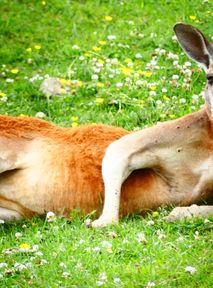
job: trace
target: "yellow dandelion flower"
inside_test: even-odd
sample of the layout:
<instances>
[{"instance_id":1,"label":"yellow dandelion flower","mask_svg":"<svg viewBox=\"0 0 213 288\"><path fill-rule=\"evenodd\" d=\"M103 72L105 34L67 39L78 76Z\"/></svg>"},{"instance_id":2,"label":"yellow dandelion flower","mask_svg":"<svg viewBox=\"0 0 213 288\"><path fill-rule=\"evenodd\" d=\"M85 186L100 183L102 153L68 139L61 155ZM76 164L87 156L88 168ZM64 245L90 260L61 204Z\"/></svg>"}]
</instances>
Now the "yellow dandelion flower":
<instances>
[{"instance_id":1,"label":"yellow dandelion flower","mask_svg":"<svg viewBox=\"0 0 213 288\"><path fill-rule=\"evenodd\" d=\"M98 43L103 46L106 45L107 42L105 41L99 41Z\"/></svg>"},{"instance_id":2,"label":"yellow dandelion flower","mask_svg":"<svg viewBox=\"0 0 213 288\"><path fill-rule=\"evenodd\" d=\"M151 86L148 88L152 91L155 91L156 90L156 86Z\"/></svg>"},{"instance_id":3,"label":"yellow dandelion flower","mask_svg":"<svg viewBox=\"0 0 213 288\"><path fill-rule=\"evenodd\" d=\"M79 117L76 116L72 116L71 119L73 122L77 122L79 118Z\"/></svg>"},{"instance_id":4,"label":"yellow dandelion flower","mask_svg":"<svg viewBox=\"0 0 213 288\"><path fill-rule=\"evenodd\" d=\"M130 68L123 67L121 68L120 69L121 73L123 73L125 75L130 75L131 74L133 70Z\"/></svg>"},{"instance_id":5,"label":"yellow dandelion flower","mask_svg":"<svg viewBox=\"0 0 213 288\"><path fill-rule=\"evenodd\" d=\"M165 95L163 95L163 99L166 101L169 101L171 99Z\"/></svg>"},{"instance_id":6,"label":"yellow dandelion flower","mask_svg":"<svg viewBox=\"0 0 213 288\"><path fill-rule=\"evenodd\" d=\"M41 1L41 3L44 7L46 5L46 1Z\"/></svg>"},{"instance_id":7,"label":"yellow dandelion flower","mask_svg":"<svg viewBox=\"0 0 213 288\"><path fill-rule=\"evenodd\" d=\"M19 248L23 250L29 250L30 249L30 245L26 243L21 243L23 244L20 244Z\"/></svg>"},{"instance_id":8,"label":"yellow dandelion flower","mask_svg":"<svg viewBox=\"0 0 213 288\"><path fill-rule=\"evenodd\" d=\"M21 114L18 116L23 117L27 117L29 116L25 114Z\"/></svg>"},{"instance_id":9,"label":"yellow dandelion flower","mask_svg":"<svg viewBox=\"0 0 213 288\"><path fill-rule=\"evenodd\" d=\"M159 216L159 212L158 211L154 211L153 213L152 211L152 216L154 217L158 217Z\"/></svg>"},{"instance_id":10,"label":"yellow dandelion flower","mask_svg":"<svg viewBox=\"0 0 213 288\"><path fill-rule=\"evenodd\" d=\"M59 79L61 85L64 86L66 85L67 81L66 79Z\"/></svg>"},{"instance_id":11,"label":"yellow dandelion flower","mask_svg":"<svg viewBox=\"0 0 213 288\"><path fill-rule=\"evenodd\" d=\"M104 100L103 98L96 98L96 104L103 104Z\"/></svg>"},{"instance_id":12,"label":"yellow dandelion flower","mask_svg":"<svg viewBox=\"0 0 213 288\"><path fill-rule=\"evenodd\" d=\"M82 81L78 80L77 85L78 87L82 87L83 83Z\"/></svg>"},{"instance_id":13,"label":"yellow dandelion flower","mask_svg":"<svg viewBox=\"0 0 213 288\"><path fill-rule=\"evenodd\" d=\"M100 88L103 88L104 86L104 84L100 82L97 82L96 86Z\"/></svg>"},{"instance_id":14,"label":"yellow dandelion flower","mask_svg":"<svg viewBox=\"0 0 213 288\"><path fill-rule=\"evenodd\" d=\"M33 47L37 50L40 50L41 49L41 45L36 45Z\"/></svg>"},{"instance_id":15,"label":"yellow dandelion flower","mask_svg":"<svg viewBox=\"0 0 213 288\"><path fill-rule=\"evenodd\" d=\"M169 117L169 118L174 119L176 116L174 114L170 114Z\"/></svg>"},{"instance_id":16,"label":"yellow dandelion flower","mask_svg":"<svg viewBox=\"0 0 213 288\"><path fill-rule=\"evenodd\" d=\"M85 53L84 56L87 57L91 57L91 54L89 53Z\"/></svg>"},{"instance_id":17,"label":"yellow dandelion flower","mask_svg":"<svg viewBox=\"0 0 213 288\"><path fill-rule=\"evenodd\" d=\"M13 74L17 74L19 71L19 69L15 69L17 68L11 70L12 75Z\"/></svg>"},{"instance_id":18,"label":"yellow dandelion flower","mask_svg":"<svg viewBox=\"0 0 213 288\"><path fill-rule=\"evenodd\" d=\"M149 78L150 77L152 76L152 72L146 72L145 71L144 76Z\"/></svg>"},{"instance_id":19,"label":"yellow dandelion flower","mask_svg":"<svg viewBox=\"0 0 213 288\"><path fill-rule=\"evenodd\" d=\"M25 50L30 53L31 51L32 53L32 48L30 47Z\"/></svg>"},{"instance_id":20,"label":"yellow dandelion flower","mask_svg":"<svg viewBox=\"0 0 213 288\"><path fill-rule=\"evenodd\" d=\"M111 16L105 16L105 20L110 22L111 20L112 22L113 17Z\"/></svg>"},{"instance_id":21,"label":"yellow dandelion flower","mask_svg":"<svg viewBox=\"0 0 213 288\"><path fill-rule=\"evenodd\" d=\"M71 80L66 80L66 84L67 86L71 86L72 85Z\"/></svg>"},{"instance_id":22,"label":"yellow dandelion flower","mask_svg":"<svg viewBox=\"0 0 213 288\"><path fill-rule=\"evenodd\" d=\"M71 127L74 128L80 125L76 122L72 122Z\"/></svg>"},{"instance_id":23,"label":"yellow dandelion flower","mask_svg":"<svg viewBox=\"0 0 213 288\"><path fill-rule=\"evenodd\" d=\"M129 58L128 58L124 60L125 63L129 63L133 61Z\"/></svg>"},{"instance_id":24,"label":"yellow dandelion flower","mask_svg":"<svg viewBox=\"0 0 213 288\"><path fill-rule=\"evenodd\" d=\"M166 116L166 114L160 114L161 119L162 118L165 118Z\"/></svg>"},{"instance_id":25,"label":"yellow dandelion flower","mask_svg":"<svg viewBox=\"0 0 213 288\"><path fill-rule=\"evenodd\" d=\"M0 91L0 97L6 97L6 94Z\"/></svg>"},{"instance_id":26,"label":"yellow dandelion flower","mask_svg":"<svg viewBox=\"0 0 213 288\"><path fill-rule=\"evenodd\" d=\"M197 17L194 15L192 15L188 17L192 20L196 20Z\"/></svg>"},{"instance_id":27,"label":"yellow dandelion flower","mask_svg":"<svg viewBox=\"0 0 213 288\"><path fill-rule=\"evenodd\" d=\"M95 51L101 51L101 47L95 46L94 46L91 48Z\"/></svg>"}]
</instances>

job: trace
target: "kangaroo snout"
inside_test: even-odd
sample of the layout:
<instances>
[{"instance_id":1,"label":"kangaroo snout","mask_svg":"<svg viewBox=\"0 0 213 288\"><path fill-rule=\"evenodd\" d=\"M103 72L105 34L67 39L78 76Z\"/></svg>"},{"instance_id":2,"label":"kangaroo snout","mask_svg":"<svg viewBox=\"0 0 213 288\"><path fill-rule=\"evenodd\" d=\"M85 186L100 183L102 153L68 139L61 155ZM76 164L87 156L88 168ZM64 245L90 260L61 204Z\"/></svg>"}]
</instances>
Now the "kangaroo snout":
<instances>
[{"instance_id":1,"label":"kangaroo snout","mask_svg":"<svg viewBox=\"0 0 213 288\"><path fill-rule=\"evenodd\" d=\"M206 76L207 79L209 84L213 85L213 72L209 72L211 73L207 73Z\"/></svg>"},{"instance_id":2,"label":"kangaroo snout","mask_svg":"<svg viewBox=\"0 0 213 288\"><path fill-rule=\"evenodd\" d=\"M213 85L213 64L211 63L208 70L206 74L206 79L208 80L208 84Z\"/></svg>"}]
</instances>

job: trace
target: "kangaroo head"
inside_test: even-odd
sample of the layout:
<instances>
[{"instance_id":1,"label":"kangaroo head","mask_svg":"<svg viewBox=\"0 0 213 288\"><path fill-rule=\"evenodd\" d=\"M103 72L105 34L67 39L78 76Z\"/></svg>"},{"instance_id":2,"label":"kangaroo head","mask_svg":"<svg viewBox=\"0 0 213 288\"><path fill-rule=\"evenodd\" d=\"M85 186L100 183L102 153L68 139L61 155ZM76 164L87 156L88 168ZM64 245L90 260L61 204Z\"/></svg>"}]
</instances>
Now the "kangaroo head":
<instances>
[{"instance_id":1,"label":"kangaroo head","mask_svg":"<svg viewBox=\"0 0 213 288\"><path fill-rule=\"evenodd\" d=\"M205 97L207 108L211 118L213 118L213 44L208 41L201 31L194 27L183 23L178 23L174 26L174 30L176 34L178 41L183 49L189 57L196 61L203 68L206 73L207 83L205 91Z\"/></svg>"}]
</instances>

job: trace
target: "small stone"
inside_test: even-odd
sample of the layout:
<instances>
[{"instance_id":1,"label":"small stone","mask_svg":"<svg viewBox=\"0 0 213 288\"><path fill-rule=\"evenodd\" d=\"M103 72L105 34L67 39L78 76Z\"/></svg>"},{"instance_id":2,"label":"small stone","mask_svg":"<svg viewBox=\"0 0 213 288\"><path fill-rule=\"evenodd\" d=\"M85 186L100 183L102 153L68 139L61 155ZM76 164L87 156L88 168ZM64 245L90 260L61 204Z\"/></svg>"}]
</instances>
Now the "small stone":
<instances>
[{"instance_id":1,"label":"small stone","mask_svg":"<svg viewBox=\"0 0 213 288\"><path fill-rule=\"evenodd\" d=\"M61 94L61 88L62 90L61 84L58 78L51 77L46 79L41 83L40 87L40 91L45 95L48 97L59 95Z\"/></svg>"}]
</instances>

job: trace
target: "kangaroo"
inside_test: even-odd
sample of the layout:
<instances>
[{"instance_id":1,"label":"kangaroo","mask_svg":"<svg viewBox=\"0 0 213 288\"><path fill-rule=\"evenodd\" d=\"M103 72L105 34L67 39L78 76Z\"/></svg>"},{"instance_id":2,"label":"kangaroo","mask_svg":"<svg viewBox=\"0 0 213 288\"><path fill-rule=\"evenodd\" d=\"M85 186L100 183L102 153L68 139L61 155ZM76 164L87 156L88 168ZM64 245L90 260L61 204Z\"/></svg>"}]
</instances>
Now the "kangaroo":
<instances>
[{"instance_id":1,"label":"kangaroo","mask_svg":"<svg viewBox=\"0 0 213 288\"><path fill-rule=\"evenodd\" d=\"M179 119L162 123L156 126L133 133L124 136L110 144L103 159L102 168L102 173L105 190L105 199L103 212L99 218L92 223L92 227L100 227L114 223L118 223L121 191L122 184L133 171L140 169L151 169L153 174L164 183L164 187L159 186L157 194L147 194L147 199L151 200L152 197L161 197L171 204L175 202L181 205L188 205L196 202L202 199L213 199L213 46L198 29L190 25L179 23L174 26L174 28L177 38L184 51L205 69L207 81L205 89L205 107L199 111L185 116ZM143 188L141 185L141 195Z\"/></svg>"},{"instance_id":2,"label":"kangaroo","mask_svg":"<svg viewBox=\"0 0 213 288\"><path fill-rule=\"evenodd\" d=\"M211 114L211 102L207 103L206 108L198 112L176 121L161 124L155 128L150 128L138 133L129 133L125 129L103 125L87 125L74 128L64 128L56 126L46 121L30 117L22 117L0 116L0 219L8 221L31 217L35 215L41 216L50 211L69 217L71 209L80 209L86 213L90 213L95 210L100 214L104 197L104 185L101 173L102 161L107 148L111 144L107 154L111 154L110 150L117 152L110 156L110 161L104 160L103 171L112 171L111 190L114 194L114 180L119 179L125 163L129 162L129 166L120 182L120 188L115 187L118 194L121 188L121 195L117 194L108 212L110 212L106 222L103 216L99 227L118 220L118 214L123 215L141 212L146 209L155 209L160 206L170 204L177 205L185 201L194 202L194 199L203 198L207 200L211 194L211 151L212 147ZM185 34L190 34L194 37L203 39L202 34L194 28L182 25L177 30L190 30ZM207 95L211 96L211 85L207 84ZM120 201L120 209L114 205ZM210 82L212 81L210 74L207 74ZM107 189L106 204L109 197ZM105 165L109 162L109 168ZM116 207L116 213L112 212ZM199 197L195 197L197 193Z\"/></svg>"}]
</instances>

